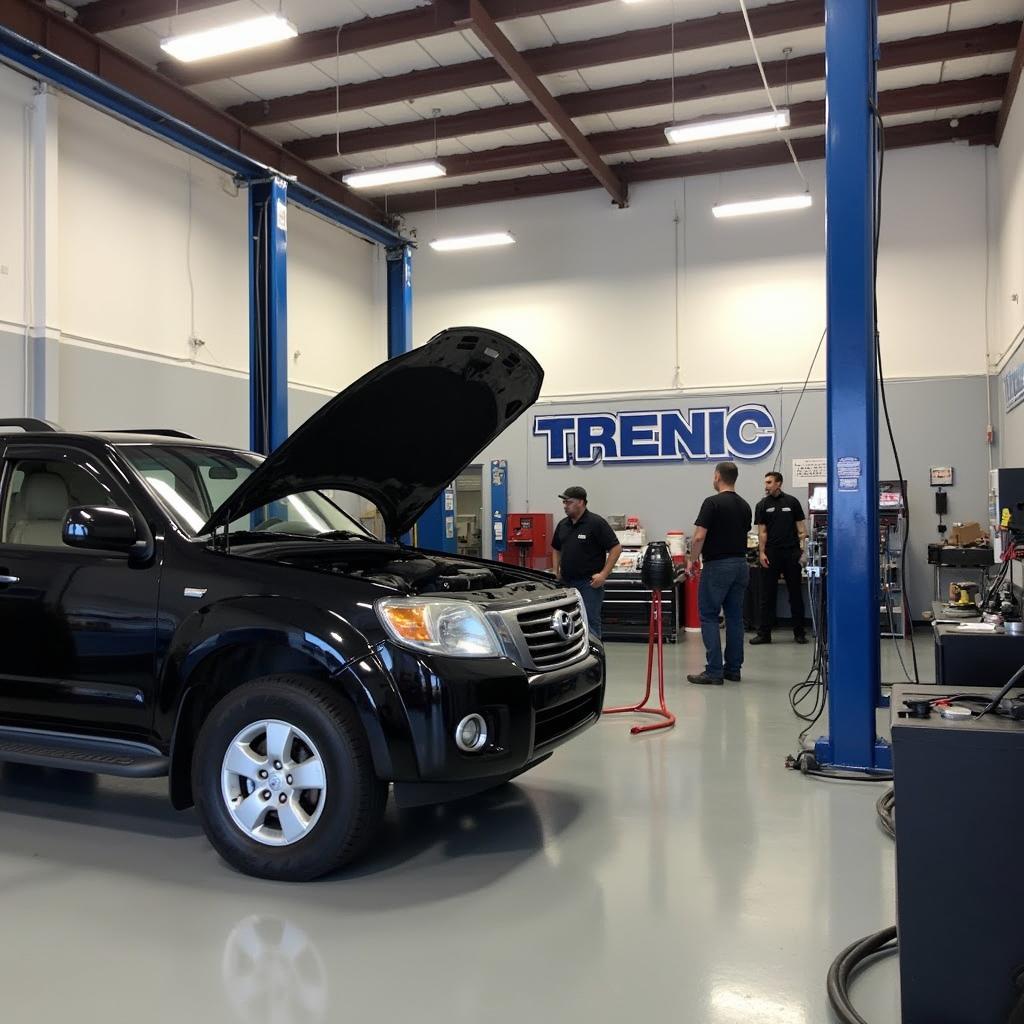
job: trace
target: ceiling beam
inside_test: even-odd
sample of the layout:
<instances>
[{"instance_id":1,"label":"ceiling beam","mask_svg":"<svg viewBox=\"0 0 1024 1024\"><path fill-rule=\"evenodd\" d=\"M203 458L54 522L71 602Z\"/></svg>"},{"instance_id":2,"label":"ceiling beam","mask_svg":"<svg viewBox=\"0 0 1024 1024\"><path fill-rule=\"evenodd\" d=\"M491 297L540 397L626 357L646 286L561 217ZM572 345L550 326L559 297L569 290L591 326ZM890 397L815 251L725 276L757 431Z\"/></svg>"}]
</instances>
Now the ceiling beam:
<instances>
[{"instance_id":1,"label":"ceiling beam","mask_svg":"<svg viewBox=\"0 0 1024 1024\"><path fill-rule=\"evenodd\" d=\"M138 25L166 18L170 18L227 4L232 0L129 0L96 0L78 9L76 24L95 34Z\"/></svg>"},{"instance_id":2,"label":"ceiling beam","mask_svg":"<svg viewBox=\"0 0 1024 1024\"><path fill-rule=\"evenodd\" d=\"M468 16L467 25L490 52L512 80L528 97L544 120L554 128L574 154L582 161L619 207L625 207L628 203L626 186L601 158L597 151L503 33L479 0L468 0Z\"/></svg>"},{"instance_id":3,"label":"ceiling beam","mask_svg":"<svg viewBox=\"0 0 1024 1024\"><path fill-rule=\"evenodd\" d=\"M398 101L403 101L507 81L507 76L496 60L482 59L445 67L429 68L362 83L349 84L264 100L249 101L230 108L229 112L251 126L261 126ZM613 35L523 51L522 56L537 74L542 75L671 54L674 40L676 53L747 39L746 30L740 13L727 13ZM787 0L750 10L752 27L759 38L818 27L823 23L823 0ZM882 0L882 14L946 5L947 0Z\"/></svg>"},{"instance_id":4,"label":"ceiling beam","mask_svg":"<svg viewBox=\"0 0 1024 1024\"><path fill-rule=\"evenodd\" d=\"M308 63L337 56L435 36L456 31L456 22L465 15L465 0L434 0L430 4L375 17L369 17L337 26L301 33L295 38L266 49L211 59L187 65L169 61L160 63L157 69L180 84L192 85ZM498 21L540 15L607 2L607 0L492 0L492 16Z\"/></svg>"},{"instance_id":5,"label":"ceiling beam","mask_svg":"<svg viewBox=\"0 0 1024 1024\"><path fill-rule=\"evenodd\" d=\"M1018 89L1024 65L1024 27L1022 27L1002 103L998 115L995 140L997 147L1001 143L1010 111Z\"/></svg>"},{"instance_id":6,"label":"ceiling beam","mask_svg":"<svg viewBox=\"0 0 1024 1024\"><path fill-rule=\"evenodd\" d=\"M955 108L1000 100L1004 94L1008 76L1001 74L891 90L879 93L879 108L884 117L948 108ZM523 145L499 147L478 152L441 157L448 179L575 159L575 154L562 139ZM666 123L591 134L587 138L601 156L671 147L665 136ZM798 130L825 125L825 100L815 100L790 106L791 129ZM333 175L339 179L347 172L341 171Z\"/></svg>"},{"instance_id":7,"label":"ceiling beam","mask_svg":"<svg viewBox=\"0 0 1024 1024\"><path fill-rule=\"evenodd\" d=\"M286 148L307 160L431 142L436 138L445 139L536 124L542 121L532 102L485 108L432 120L426 119L360 130L287 141ZM760 90L761 84L756 64L676 77L674 86L669 78L591 91L562 94L557 99L571 118L671 103L672 97L681 102ZM1021 33L1021 21L914 38L882 44L880 67L884 70L1013 50ZM782 61L765 63L765 73L772 86L820 81L824 76L824 53Z\"/></svg>"},{"instance_id":8,"label":"ceiling beam","mask_svg":"<svg viewBox=\"0 0 1024 1024\"><path fill-rule=\"evenodd\" d=\"M4 0L0 6L0 23L22 37L112 85L215 141L285 176L293 176L303 185L356 213L379 224L387 224L387 217L376 205L351 191L328 174L302 160L193 94L169 81L155 71L41 4L25 0Z\"/></svg>"},{"instance_id":9,"label":"ceiling beam","mask_svg":"<svg viewBox=\"0 0 1024 1024\"><path fill-rule=\"evenodd\" d=\"M389 196L389 211L399 214L558 194L593 189L596 185L587 171L571 171L555 174L544 174L421 192ZM786 148L777 141L755 146L652 159L636 163L614 165L625 181L632 183L701 175L787 164L791 158ZM994 144L996 116L995 111L961 119L954 129L947 120L924 122L888 128L886 132L886 150L892 150L959 140L975 145ZM792 141L798 158L806 161L823 159L825 140L824 135Z\"/></svg>"}]
</instances>

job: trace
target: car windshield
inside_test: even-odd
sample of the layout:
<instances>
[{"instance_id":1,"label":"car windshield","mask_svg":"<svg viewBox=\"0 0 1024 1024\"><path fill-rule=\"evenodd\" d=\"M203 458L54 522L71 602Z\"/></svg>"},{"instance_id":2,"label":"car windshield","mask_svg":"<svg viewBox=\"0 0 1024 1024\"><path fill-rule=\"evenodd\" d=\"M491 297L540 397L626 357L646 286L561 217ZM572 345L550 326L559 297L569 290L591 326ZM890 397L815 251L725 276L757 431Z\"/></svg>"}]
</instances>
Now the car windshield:
<instances>
[{"instance_id":1,"label":"car windshield","mask_svg":"<svg viewBox=\"0 0 1024 1024\"><path fill-rule=\"evenodd\" d=\"M119 449L172 520L190 537L198 537L202 528L211 516L258 467L263 458L252 453L196 446L122 445ZM285 537L356 537L360 539L376 539L360 522L357 509L350 513L341 506L359 499L347 492L304 491L290 495L255 510L229 524L230 533L264 533Z\"/></svg>"}]
</instances>

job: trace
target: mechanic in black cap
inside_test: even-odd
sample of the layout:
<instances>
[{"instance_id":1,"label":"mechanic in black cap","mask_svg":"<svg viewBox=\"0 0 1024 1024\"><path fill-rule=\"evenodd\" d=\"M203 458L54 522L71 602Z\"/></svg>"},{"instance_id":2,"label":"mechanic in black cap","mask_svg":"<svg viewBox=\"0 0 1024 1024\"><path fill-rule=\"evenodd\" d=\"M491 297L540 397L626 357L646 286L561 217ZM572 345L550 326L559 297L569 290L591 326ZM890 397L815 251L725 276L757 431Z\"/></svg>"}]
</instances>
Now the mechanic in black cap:
<instances>
[{"instance_id":1,"label":"mechanic in black cap","mask_svg":"<svg viewBox=\"0 0 1024 1024\"><path fill-rule=\"evenodd\" d=\"M554 573L564 584L579 590L588 616L590 630L595 636L601 637L601 610L604 585L621 552L621 544L606 520L587 509L587 491L581 486L569 486L560 496L566 516L556 527L552 541Z\"/></svg>"}]
</instances>

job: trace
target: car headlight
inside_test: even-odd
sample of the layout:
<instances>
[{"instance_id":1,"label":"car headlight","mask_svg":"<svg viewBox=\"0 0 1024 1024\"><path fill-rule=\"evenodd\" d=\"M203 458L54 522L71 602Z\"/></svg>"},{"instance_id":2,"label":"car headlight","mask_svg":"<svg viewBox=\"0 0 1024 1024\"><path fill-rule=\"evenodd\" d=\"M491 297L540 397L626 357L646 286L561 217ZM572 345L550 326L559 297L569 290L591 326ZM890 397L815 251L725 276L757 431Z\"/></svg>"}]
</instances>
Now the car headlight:
<instances>
[{"instance_id":1,"label":"car headlight","mask_svg":"<svg viewBox=\"0 0 1024 1024\"><path fill-rule=\"evenodd\" d=\"M377 602L376 608L382 624L396 642L416 650L444 655L468 657L495 657L503 653L498 639L483 613L473 605L463 601L429 598L385 598Z\"/></svg>"}]
</instances>

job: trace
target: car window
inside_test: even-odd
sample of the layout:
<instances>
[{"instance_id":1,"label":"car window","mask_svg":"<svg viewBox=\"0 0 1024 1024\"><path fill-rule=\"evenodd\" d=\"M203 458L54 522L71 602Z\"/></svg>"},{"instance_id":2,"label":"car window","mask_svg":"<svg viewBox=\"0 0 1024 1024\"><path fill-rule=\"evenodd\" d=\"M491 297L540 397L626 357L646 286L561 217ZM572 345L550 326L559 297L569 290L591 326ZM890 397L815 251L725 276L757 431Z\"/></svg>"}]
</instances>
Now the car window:
<instances>
[{"instance_id":1,"label":"car window","mask_svg":"<svg viewBox=\"0 0 1024 1024\"><path fill-rule=\"evenodd\" d=\"M62 546L62 526L69 507L85 505L97 505L122 508L132 511L110 486L104 482L94 467L79 465L66 460L33 460L19 460L9 465L9 483L4 496L0 537L1 543L56 547Z\"/></svg>"},{"instance_id":2,"label":"car window","mask_svg":"<svg viewBox=\"0 0 1024 1024\"><path fill-rule=\"evenodd\" d=\"M119 449L173 520L189 535L196 536L215 511L244 483L260 464L261 458L250 453L192 445L186 446L124 444ZM264 532L292 537L311 537L338 532L365 535L368 526L372 529L373 517L363 518L360 499L346 492L303 491L286 496L249 513L229 525L230 532Z\"/></svg>"}]
</instances>

